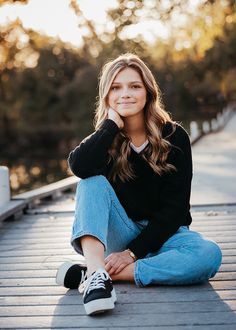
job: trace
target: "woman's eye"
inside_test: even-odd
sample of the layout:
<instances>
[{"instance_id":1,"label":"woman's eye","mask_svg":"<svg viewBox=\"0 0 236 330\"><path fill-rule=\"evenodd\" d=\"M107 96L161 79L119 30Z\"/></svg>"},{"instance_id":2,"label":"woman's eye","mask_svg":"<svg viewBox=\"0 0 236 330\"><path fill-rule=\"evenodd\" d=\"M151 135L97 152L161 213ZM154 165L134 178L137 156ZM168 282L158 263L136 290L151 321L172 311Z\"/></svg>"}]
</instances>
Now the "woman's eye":
<instances>
[{"instance_id":1,"label":"woman's eye","mask_svg":"<svg viewBox=\"0 0 236 330\"><path fill-rule=\"evenodd\" d=\"M116 91L117 90L121 88L118 86L112 86L111 89L112 91ZM130 87L132 88L130 89L137 89L142 87L139 85L134 85Z\"/></svg>"}]
</instances>

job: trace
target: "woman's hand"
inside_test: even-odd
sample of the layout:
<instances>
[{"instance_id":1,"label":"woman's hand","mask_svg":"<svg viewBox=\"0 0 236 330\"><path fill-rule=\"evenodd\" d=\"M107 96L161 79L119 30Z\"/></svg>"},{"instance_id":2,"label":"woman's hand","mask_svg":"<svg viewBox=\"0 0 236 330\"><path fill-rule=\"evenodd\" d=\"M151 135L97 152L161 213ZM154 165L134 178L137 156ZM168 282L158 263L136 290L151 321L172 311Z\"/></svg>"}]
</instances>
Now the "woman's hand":
<instances>
[{"instance_id":1,"label":"woman's hand","mask_svg":"<svg viewBox=\"0 0 236 330\"><path fill-rule=\"evenodd\" d=\"M114 110L111 108L108 109L108 114L107 118L112 120L117 124L120 129L122 129L124 126L124 122L121 118L121 117L118 112Z\"/></svg>"},{"instance_id":2,"label":"woman's hand","mask_svg":"<svg viewBox=\"0 0 236 330\"><path fill-rule=\"evenodd\" d=\"M132 263L134 263L134 260L130 255L128 251L123 251L121 252L115 252L106 257L105 262L105 268L107 272L108 272L110 276L116 274L117 274L123 270L126 266Z\"/></svg>"}]
</instances>

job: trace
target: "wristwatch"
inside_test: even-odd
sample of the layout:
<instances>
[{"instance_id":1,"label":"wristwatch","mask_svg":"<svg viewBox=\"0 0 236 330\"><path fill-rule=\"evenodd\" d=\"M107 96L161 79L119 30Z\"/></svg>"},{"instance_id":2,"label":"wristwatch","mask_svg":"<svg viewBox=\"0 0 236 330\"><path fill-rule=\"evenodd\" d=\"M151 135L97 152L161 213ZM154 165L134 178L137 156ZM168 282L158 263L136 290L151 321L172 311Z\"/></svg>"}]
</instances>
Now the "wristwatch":
<instances>
[{"instance_id":1,"label":"wristwatch","mask_svg":"<svg viewBox=\"0 0 236 330\"><path fill-rule=\"evenodd\" d=\"M130 255L133 259L135 262L137 259L137 258L133 252L129 249L125 250L128 251Z\"/></svg>"}]
</instances>

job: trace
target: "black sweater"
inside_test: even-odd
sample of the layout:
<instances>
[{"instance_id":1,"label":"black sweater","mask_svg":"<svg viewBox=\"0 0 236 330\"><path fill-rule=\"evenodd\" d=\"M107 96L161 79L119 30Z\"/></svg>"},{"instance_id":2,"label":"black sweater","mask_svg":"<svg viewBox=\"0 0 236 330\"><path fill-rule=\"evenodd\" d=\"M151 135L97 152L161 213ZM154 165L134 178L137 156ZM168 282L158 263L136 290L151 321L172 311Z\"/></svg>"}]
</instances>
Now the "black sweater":
<instances>
[{"instance_id":1,"label":"black sweater","mask_svg":"<svg viewBox=\"0 0 236 330\"><path fill-rule=\"evenodd\" d=\"M162 133L162 137L170 141L173 146L168 154L167 163L172 164L176 167L177 171L160 175L156 174L145 160L140 155L145 149L139 154L132 149L128 160L132 163L136 178L124 183L120 180L114 183L110 182L120 202L124 208L127 214L134 222L143 219L149 220L148 224L137 237L126 246L131 249L138 258L143 258L150 252L157 251L178 229L181 225L189 225L192 221L190 211L190 197L192 174L192 164L191 147L188 134L179 124L176 124L176 129L174 133L168 137L172 131L172 127L171 123L166 123L163 128ZM108 161L108 151L119 129L115 122L107 118L100 128L81 142L70 154L68 160L71 169L74 174L82 179L96 175L103 175L107 178L111 165Z\"/></svg>"}]
</instances>

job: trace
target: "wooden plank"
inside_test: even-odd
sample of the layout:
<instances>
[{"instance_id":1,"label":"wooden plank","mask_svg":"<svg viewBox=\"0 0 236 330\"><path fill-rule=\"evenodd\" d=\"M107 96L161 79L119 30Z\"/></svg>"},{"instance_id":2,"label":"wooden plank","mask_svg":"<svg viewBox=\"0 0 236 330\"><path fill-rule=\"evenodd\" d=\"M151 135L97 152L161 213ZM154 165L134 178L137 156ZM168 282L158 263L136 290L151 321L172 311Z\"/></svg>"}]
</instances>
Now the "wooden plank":
<instances>
[{"instance_id":1,"label":"wooden plank","mask_svg":"<svg viewBox=\"0 0 236 330\"><path fill-rule=\"evenodd\" d=\"M25 223L24 224L24 225L11 224L10 226L2 228L0 230L0 235L4 234L7 231L11 232L11 234L14 234L24 232L30 232L34 233L43 232L45 231L53 225L55 232L70 232L72 228L72 226L73 220L69 223L65 224L56 222L52 223L50 222L42 224L37 224L37 223L30 225L29 229L29 224ZM191 227L190 230L192 231L196 231L203 234L219 234L224 233L224 234L229 232L234 233L236 232L236 226L229 225L227 226L223 226L223 225L220 227L216 227L212 226L212 228L208 227L208 229L204 229L204 227Z\"/></svg>"},{"instance_id":2,"label":"wooden plank","mask_svg":"<svg viewBox=\"0 0 236 330\"><path fill-rule=\"evenodd\" d=\"M0 271L3 267L4 268L3 264L9 264L16 263L14 264L21 263L25 263L38 262L42 263L47 262L57 262L61 261L61 262L69 260L73 261L74 260L78 260L77 255L76 255L73 253L72 253L68 255L64 255L63 257L57 256L38 256L18 257L1 257L0 260L1 266Z\"/></svg>"},{"instance_id":3,"label":"wooden plank","mask_svg":"<svg viewBox=\"0 0 236 330\"><path fill-rule=\"evenodd\" d=\"M59 265L59 263L52 263L54 264L50 264L51 268L45 268L39 267L42 265L40 264L32 264L35 265L33 269L27 269L23 263L22 269L23 267L24 269L22 270L14 269L15 267L13 264L13 269L5 269L0 271L0 279L7 279L28 278L44 278L55 277L57 269L58 269ZM236 272L236 264L222 264L220 268L219 273L231 272ZM222 274L223 277L226 274Z\"/></svg>"},{"instance_id":4,"label":"wooden plank","mask_svg":"<svg viewBox=\"0 0 236 330\"><path fill-rule=\"evenodd\" d=\"M60 193L66 190L73 189L74 189L77 184L79 180L80 179L74 176L73 176L66 178L57 182L41 187L21 194L15 195L14 200L22 199L26 201L28 203L50 196L57 193Z\"/></svg>"},{"instance_id":5,"label":"wooden plank","mask_svg":"<svg viewBox=\"0 0 236 330\"><path fill-rule=\"evenodd\" d=\"M201 304L198 302L180 302L176 303L170 302L153 303L151 302L147 303L140 308L140 304L136 303L128 304L124 304L129 311L129 314L134 314L138 313L145 314L151 314L155 310L159 313L182 313L182 312L186 313L215 312L225 312L229 311L229 307L232 311L236 311L236 300L228 300L227 304L223 304L219 301L212 301L209 305L209 302L201 302ZM84 308L82 304L77 304L75 305L63 305L63 308L59 309L55 309L55 305L37 306L4 306L0 307L0 316L29 316L41 316L60 315L64 315L68 316L73 315L75 316L80 315L84 315ZM116 311L117 314L121 314L123 311L123 306L117 302Z\"/></svg>"},{"instance_id":6,"label":"wooden plank","mask_svg":"<svg viewBox=\"0 0 236 330\"><path fill-rule=\"evenodd\" d=\"M67 255L72 253L76 255L78 254L73 250L72 246L71 248L65 248L65 247L59 250L57 249L49 249L39 250L31 249L23 249L19 248L19 249L15 251L12 249L9 250L11 251L7 251L6 248L4 251L0 252L0 257L11 257L34 256L39 256L39 255L43 256L47 256L58 255L58 256L63 255Z\"/></svg>"},{"instance_id":7,"label":"wooden plank","mask_svg":"<svg viewBox=\"0 0 236 330\"><path fill-rule=\"evenodd\" d=\"M40 249L40 247L36 249L33 247L30 249L25 248L25 246L16 246L16 250L14 247L5 247L0 253L0 258L3 257L17 257L38 256L60 256L69 255L74 254L72 255L77 255L77 254L69 243L60 248L54 248L49 246L48 248L44 249ZM230 249L226 250L223 250L223 256L236 256L236 250L234 249Z\"/></svg>"},{"instance_id":8,"label":"wooden plank","mask_svg":"<svg viewBox=\"0 0 236 330\"><path fill-rule=\"evenodd\" d=\"M230 280L236 280L236 272L232 272L231 271L227 272L223 272L225 273L218 272L213 279L215 281Z\"/></svg>"},{"instance_id":9,"label":"wooden plank","mask_svg":"<svg viewBox=\"0 0 236 330\"><path fill-rule=\"evenodd\" d=\"M9 231L9 233L6 233L2 235L2 240L10 240L18 238L20 234L20 239L26 239L31 238L31 239L35 238L38 239L51 237L52 238L56 238L60 239L64 237L69 237L71 234L71 232L67 230L58 230L48 231L48 228L43 228L35 231L30 229L19 233L18 230L14 231ZM234 237L234 241L236 241L236 231L232 230L230 231L222 231L224 232L219 231L205 232L207 233L201 232L201 234L205 237L213 237L218 240L224 239L224 238L228 239L230 237Z\"/></svg>"},{"instance_id":10,"label":"wooden plank","mask_svg":"<svg viewBox=\"0 0 236 330\"><path fill-rule=\"evenodd\" d=\"M32 208L27 210L27 214L29 215L40 214L44 214L44 213L48 214L59 213L63 213L68 212L73 213L75 209L75 203L74 198L70 197L66 198L58 198L58 202L56 203L51 204L47 203L42 203L38 205L36 205Z\"/></svg>"},{"instance_id":11,"label":"wooden plank","mask_svg":"<svg viewBox=\"0 0 236 330\"><path fill-rule=\"evenodd\" d=\"M233 220L234 218L235 212L231 213L221 213L213 215L201 214L203 215L192 214L193 222L194 220L198 222L210 222L222 220L222 221L229 220Z\"/></svg>"},{"instance_id":12,"label":"wooden plank","mask_svg":"<svg viewBox=\"0 0 236 330\"><path fill-rule=\"evenodd\" d=\"M214 286L217 286L217 281L211 281L210 283L188 286L165 286L157 285L153 286L149 293L146 289L142 290L140 288L134 289L134 285L131 286L130 284L126 285L126 290L121 291L122 297L121 301L132 301L132 294L134 299L142 299L141 302L150 301L162 301L163 299L169 301L188 301L215 300L212 298L220 296L226 299L236 299L236 290L232 289L225 289L219 290L214 288ZM77 290L67 290L66 288L58 286L29 286L1 287L0 290L0 294L2 297L9 296L37 296L35 295L44 296L59 295L67 293L67 295L73 295L78 294ZM116 283L115 286L119 288L120 284ZM231 285L228 286L231 288ZM146 293L148 292L148 296Z\"/></svg>"},{"instance_id":13,"label":"wooden plank","mask_svg":"<svg viewBox=\"0 0 236 330\"><path fill-rule=\"evenodd\" d=\"M142 326L143 328L151 326L161 327L162 326L180 326L188 324L195 325L221 324L228 325L236 324L236 315L230 310L225 312L221 312L181 313L172 313L172 317L168 317L169 313L159 313L155 312L151 314L143 314L137 313L133 314L127 314L127 307L120 305L121 310L120 314L115 310L99 317L94 318L81 315L73 316L75 315L65 316L46 316L34 317L30 316L26 317L22 316L16 317L6 317L2 318L2 327L6 328L11 328L17 326L17 328L32 329L32 326L41 328L48 327L64 327L68 326L72 327L79 324L80 326L85 327L95 328L108 325L108 323L111 328L117 325L129 328L130 325L138 327Z\"/></svg>"},{"instance_id":14,"label":"wooden plank","mask_svg":"<svg viewBox=\"0 0 236 330\"><path fill-rule=\"evenodd\" d=\"M52 249L56 249L61 250L65 248L66 249L70 247L70 242L68 245L68 242L63 243L59 242L50 244L51 243L41 244L35 244L28 246L30 245L20 244L7 244L7 241L6 244L0 244L0 247L1 251L8 251L12 250L13 251L18 249L31 250L29 249L38 250L38 249L41 250L47 249L46 250Z\"/></svg>"},{"instance_id":15,"label":"wooden plank","mask_svg":"<svg viewBox=\"0 0 236 330\"><path fill-rule=\"evenodd\" d=\"M169 292L160 292L155 289L155 297L153 292L148 292L145 287L145 292L140 291L140 293L130 293L128 289L128 295L125 290L119 294L117 289L118 285L115 286L117 292L118 300L117 304L126 304L135 303L144 304L152 302L156 304L169 303L177 304L182 303L188 303L190 304L194 302L199 304L206 303L210 305L215 302L220 302L224 306L233 301L235 301L235 294L227 290L215 292L213 290L205 292L201 295L196 293L186 292L183 296L183 292L176 292L173 286ZM0 306L31 306L54 305L73 305L82 304L82 297L77 290L67 290L65 289L53 294L45 294L45 287L42 295L33 293L26 295L19 294L5 295L0 298Z\"/></svg>"},{"instance_id":16,"label":"wooden plank","mask_svg":"<svg viewBox=\"0 0 236 330\"><path fill-rule=\"evenodd\" d=\"M164 329L167 330L225 330L225 329L224 325L213 325L207 324L209 325L192 325L170 326L165 326ZM112 329L121 330L122 330L126 329L131 330L141 329L140 330L146 329L151 330L155 330L160 329L158 330L163 330L163 326L159 327L158 325L154 326L150 326L143 328L141 325L140 327L129 325L128 327L124 326L123 327L115 326L114 325L111 327L107 326L98 328L99 330L114 330ZM65 327L67 328L61 327L52 327L56 330L71 330L78 329L78 325L77 327ZM235 330L235 325L227 325L227 330ZM87 330L90 328L86 327L79 327L80 330ZM43 330L51 330L53 328L48 328L43 327ZM93 329L98 329L96 328L98 327L91 328ZM33 329L40 329L38 328L30 328ZM20 328L14 328L14 330L18 329ZM102 315L98 316L96 317L102 317L100 316ZM11 329L13 328L9 328L7 329ZM6 328L2 329L5 330Z\"/></svg>"},{"instance_id":17,"label":"wooden plank","mask_svg":"<svg viewBox=\"0 0 236 330\"><path fill-rule=\"evenodd\" d=\"M19 244L15 244L7 242L7 241L3 243L2 244L0 240L0 251L9 251L26 250L24 251L31 250L46 250L50 251L51 249L55 249L60 250L72 248L69 241L61 242L35 243L31 245L27 245L23 243ZM228 250L231 255L230 251L235 252L236 250L236 243L227 242L225 243L219 243L219 245L224 252L225 250L226 256ZM231 254L234 255L234 253Z\"/></svg>"},{"instance_id":18,"label":"wooden plank","mask_svg":"<svg viewBox=\"0 0 236 330\"><path fill-rule=\"evenodd\" d=\"M56 243L60 241L60 242L69 243L70 239L69 235L67 233L67 237L61 237L60 239L56 238L51 238L50 240L50 237L44 238L38 238L40 239L32 238L27 238L27 239L19 237L20 238L15 238L9 239L2 237L1 240L1 244L5 245L5 243L11 244L11 242L13 242L19 244L26 244L43 243Z\"/></svg>"},{"instance_id":19,"label":"wooden plank","mask_svg":"<svg viewBox=\"0 0 236 330\"><path fill-rule=\"evenodd\" d=\"M34 287L47 286L49 291L53 287L57 286L55 280L56 270L53 271L50 277L44 277L40 275L38 270L38 277L28 278L30 277L24 278L1 278L0 281L1 286L6 287L29 287L33 288ZM194 285L195 286L190 288L191 292L198 290L206 291L214 289L219 290L236 290L236 272L232 272L234 275L234 280L224 281L223 279L220 281L214 281L209 285L208 281L204 284ZM177 290L182 290L186 293L187 288L182 288L182 286L178 286ZM214 278L214 280L218 276L224 277L222 276L226 275L222 273L218 273ZM161 291L164 288L159 285ZM148 290L144 291L148 293ZM152 287L151 291L154 289ZM119 288L120 290L120 283ZM236 298L236 291L235 296Z\"/></svg>"},{"instance_id":20,"label":"wooden plank","mask_svg":"<svg viewBox=\"0 0 236 330\"><path fill-rule=\"evenodd\" d=\"M1 268L1 272L16 271L40 270L46 269L58 269L61 263L65 261L66 260L62 258L61 260L54 262L56 261L50 261L50 260L43 263L39 262L25 263L10 263L6 264L6 262ZM222 272L231 271L235 271L235 263L225 263L223 262L220 269ZM75 262L84 262L84 259L78 255L77 254L76 258L65 259L67 260L71 260Z\"/></svg>"},{"instance_id":21,"label":"wooden plank","mask_svg":"<svg viewBox=\"0 0 236 330\"><path fill-rule=\"evenodd\" d=\"M4 263L5 264L17 263L21 263L42 262L40 263L49 262L57 262L61 261L62 262L68 260L78 260L77 255L72 250L72 253L67 255L63 255L63 257L57 256L42 256L14 257L0 257L1 267L2 269ZM236 256L225 256L223 260L224 265L225 264L229 263L236 263Z\"/></svg>"},{"instance_id":22,"label":"wooden plank","mask_svg":"<svg viewBox=\"0 0 236 330\"><path fill-rule=\"evenodd\" d=\"M10 270L0 271L0 283L2 283L1 279L19 279L26 278L31 279L33 280L35 278L45 278L49 279L50 278L54 278L54 283L55 281L55 279L57 268L53 269L43 269L23 270ZM9 282L6 283L9 284Z\"/></svg>"},{"instance_id":23,"label":"wooden plank","mask_svg":"<svg viewBox=\"0 0 236 330\"><path fill-rule=\"evenodd\" d=\"M6 263L2 263L1 268L1 272L10 271L10 270L15 271L43 269L57 269L61 263L65 261L84 262L84 260L82 256L77 255L69 258L58 258L56 260L51 260L52 258L51 256L47 258L46 259L45 257L46 261L42 262L42 258L41 261L37 262L33 259L32 262L20 262L16 263L13 259L12 262ZM235 262L225 262L223 257L223 262L220 269L223 271L235 271Z\"/></svg>"},{"instance_id":24,"label":"wooden plank","mask_svg":"<svg viewBox=\"0 0 236 330\"><path fill-rule=\"evenodd\" d=\"M38 214L34 216L28 215L23 216L20 221L16 221L5 226L2 229L14 228L14 226L20 227L23 226L23 228L29 225L39 227L48 226L51 224L58 225L59 227L64 226L70 227L72 225L74 218L74 213L67 212L63 213L42 214ZM224 219L219 219L219 221L211 221L209 222L205 221L194 223L190 226L190 230L194 230L198 228L202 228L207 231L218 227L219 226L222 228L226 228L231 226L235 227L235 215L232 220L228 219L222 220Z\"/></svg>"},{"instance_id":25,"label":"wooden plank","mask_svg":"<svg viewBox=\"0 0 236 330\"><path fill-rule=\"evenodd\" d=\"M15 271L16 272L20 271L39 270L56 270L60 266L62 262L66 260L61 259L61 260L56 262L52 261L49 260L48 262L40 263L33 262L31 263L12 263L4 264L1 268L1 272ZM234 272L235 270L235 263L229 264L224 264L224 262L221 266L222 272ZM74 262L78 262L78 258L76 258L76 261L74 258ZM68 259L67 260L72 260L72 258ZM230 268L233 267L232 269Z\"/></svg>"},{"instance_id":26,"label":"wooden plank","mask_svg":"<svg viewBox=\"0 0 236 330\"><path fill-rule=\"evenodd\" d=\"M16 271L29 270L34 270L36 269L40 271L40 270L47 269L58 269L62 262L67 261L71 261L71 258L68 260L61 259L60 261L56 262L52 262L49 260L48 262L40 263L33 262L31 263L14 263L4 264L2 267L1 265L0 271L7 271L12 270ZM76 258L75 262L78 261L78 258Z\"/></svg>"},{"instance_id":27,"label":"wooden plank","mask_svg":"<svg viewBox=\"0 0 236 330\"><path fill-rule=\"evenodd\" d=\"M10 200L10 201L6 203L2 206L0 208L0 221L7 219L12 216L18 217L22 215L23 211L24 210L26 206L26 202L23 200L14 201L16 200Z\"/></svg>"},{"instance_id":28,"label":"wooden plank","mask_svg":"<svg viewBox=\"0 0 236 330\"><path fill-rule=\"evenodd\" d=\"M52 238L48 237L36 238L22 238L20 237L16 238L12 238L2 237L2 240L0 245L12 244L12 242L19 244L33 244L56 243L60 242L61 243L68 243L69 245L70 239L70 235L67 233L62 237L56 237ZM215 240L218 243L236 243L236 238L235 236L225 237L220 237L208 235L206 238Z\"/></svg>"},{"instance_id":29,"label":"wooden plank","mask_svg":"<svg viewBox=\"0 0 236 330\"><path fill-rule=\"evenodd\" d=\"M201 225L197 226L196 224L193 226L191 226L190 230L195 231L202 232L200 233L225 232L231 231L235 232L236 230L236 224L232 224L224 225L224 224L212 226L208 225L207 229L204 225ZM4 228L0 228L0 235L6 231L6 230L10 230L12 234L13 233L17 232L19 233L24 231L27 229L29 229L29 225L27 223L23 222L19 223L15 222L7 225L4 225ZM54 222L54 229L56 232L65 231L70 231L72 226L73 220L72 218L70 222L66 222L64 223L60 221ZM34 222L36 223L32 223L32 225L30 229L31 232L37 232L43 229L50 227L50 223L44 224L46 223L40 223Z\"/></svg>"}]
</instances>

